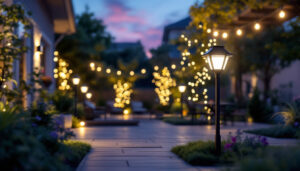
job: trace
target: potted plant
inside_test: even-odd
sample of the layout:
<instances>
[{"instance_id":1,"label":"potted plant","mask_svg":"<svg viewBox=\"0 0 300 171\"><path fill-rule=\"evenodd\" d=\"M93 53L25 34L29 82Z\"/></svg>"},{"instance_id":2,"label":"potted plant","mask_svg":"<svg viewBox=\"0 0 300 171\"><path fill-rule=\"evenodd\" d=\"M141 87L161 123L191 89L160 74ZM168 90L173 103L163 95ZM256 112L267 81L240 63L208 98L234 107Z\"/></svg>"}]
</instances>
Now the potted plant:
<instances>
[{"instance_id":1,"label":"potted plant","mask_svg":"<svg viewBox=\"0 0 300 171\"><path fill-rule=\"evenodd\" d=\"M56 119L59 119L63 125L64 128L71 128L72 126L72 118L71 109L73 105L73 101L72 94L68 92L62 91L55 91L55 92L52 97L52 100L56 110L60 112L59 116L56 117Z\"/></svg>"},{"instance_id":2,"label":"potted plant","mask_svg":"<svg viewBox=\"0 0 300 171\"><path fill-rule=\"evenodd\" d=\"M49 76L41 76L41 80L43 84L46 88L50 88L49 87L52 83L52 78Z\"/></svg>"}]
</instances>

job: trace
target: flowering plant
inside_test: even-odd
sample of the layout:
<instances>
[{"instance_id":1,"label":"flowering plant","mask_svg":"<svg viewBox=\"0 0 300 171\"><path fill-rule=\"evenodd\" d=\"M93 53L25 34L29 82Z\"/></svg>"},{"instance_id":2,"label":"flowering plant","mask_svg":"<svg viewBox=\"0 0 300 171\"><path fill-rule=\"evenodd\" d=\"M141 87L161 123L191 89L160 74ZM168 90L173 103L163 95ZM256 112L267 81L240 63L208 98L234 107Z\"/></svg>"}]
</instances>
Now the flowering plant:
<instances>
[{"instance_id":1,"label":"flowering plant","mask_svg":"<svg viewBox=\"0 0 300 171\"><path fill-rule=\"evenodd\" d=\"M269 144L266 137L258 136L253 136L249 137L247 136L243 137L242 134L243 134L241 130L237 130L236 135L232 135L231 131L228 136L228 138L224 145L224 153L227 153L227 155L232 156L230 157L235 156L235 158L239 158L240 159L252 153L253 153L254 150L266 147Z\"/></svg>"}]
</instances>

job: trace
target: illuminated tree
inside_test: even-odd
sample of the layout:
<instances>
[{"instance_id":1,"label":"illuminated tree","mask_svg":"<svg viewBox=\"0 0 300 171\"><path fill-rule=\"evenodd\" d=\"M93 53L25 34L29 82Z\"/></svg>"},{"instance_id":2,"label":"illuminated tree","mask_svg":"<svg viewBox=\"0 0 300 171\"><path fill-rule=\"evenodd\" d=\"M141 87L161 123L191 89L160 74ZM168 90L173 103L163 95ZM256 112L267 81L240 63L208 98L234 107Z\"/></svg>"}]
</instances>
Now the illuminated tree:
<instances>
[{"instance_id":1,"label":"illuminated tree","mask_svg":"<svg viewBox=\"0 0 300 171\"><path fill-rule=\"evenodd\" d=\"M138 65L138 63L134 61L128 64L124 64L123 62L119 61L118 62L118 68L109 67L104 65L105 64L91 62L89 66L90 66L91 71L92 71L96 72L99 77L107 77L109 81L113 84L113 87L115 91L115 101L114 106L120 108L124 108L128 107L131 103L131 96L133 92L133 86L137 79L145 77L147 70L143 68L139 71L136 69Z\"/></svg>"},{"instance_id":2,"label":"illuminated tree","mask_svg":"<svg viewBox=\"0 0 300 171\"><path fill-rule=\"evenodd\" d=\"M64 60L60 58L59 59L59 55L57 51L55 51L54 56L55 54L54 61L55 63L56 61L56 68L54 70L54 77L57 81L58 89L61 90L69 90L71 88L70 83L70 77L73 72L72 70L68 68L69 66L69 64Z\"/></svg>"},{"instance_id":3,"label":"illuminated tree","mask_svg":"<svg viewBox=\"0 0 300 171\"><path fill-rule=\"evenodd\" d=\"M242 75L248 72L252 72L254 68L260 69L258 70L254 70L256 72L264 68L265 69L270 69L267 71L263 71L265 76L260 77L265 86L264 91L265 97L268 94L272 75L274 74L273 69L279 70L287 66L286 64L298 58L298 51L292 50L290 49L297 49L299 44L295 38L299 33L299 17L294 21L289 23L290 30L283 30L279 27L276 34L270 34L274 32L267 29L264 31L260 29L260 33L244 33L245 30L237 28L227 30L228 27L240 13L247 9L260 9L267 5L280 9L284 4L293 3L292 1L254 0L249 1L247 0L240 1L228 0L217 1L213 0L206 0L202 3L197 3L190 8L190 13L192 20L185 34L181 37L181 42L187 41L189 47L193 47L194 41L201 42L201 46L194 46L196 53L200 53L201 55L208 49L211 38L215 38L217 46L225 44L226 48L233 52L232 67L235 80L235 93L237 101L240 102L243 100L242 93ZM257 60L250 59L248 54L244 55L246 51L251 52L251 56L259 56L261 57ZM253 45L261 45L250 48L246 45L248 41L252 41ZM259 44L260 37L264 37L261 40L263 44ZM273 42L268 42L269 39L273 39ZM260 26L259 21L255 25ZM272 27L278 27L274 24ZM293 39L290 35L294 35ZM206 49L202 50L204 46ZM268 56L261 56L263 54ZM269 38L265 35L268 34ZM262 33L263 35L258 35Z\"/></svg>"},{"instance_id":4,"label":"illuminated tree","mask_svg":"<svg viewBox=\"0 0 300 171\"><path fill-rule=\"evenodd\" d=\"M170 88L176 86L176 82L171 76L170 72L167 67L164 67L161 72L162 73L157 72L153 72L153 78L154 76L153 82L157 88L155 88L155 92L157 93L160 103L162 106L166 106L169 105L170 98L171 92ZM156 70L156 67L155 68Z\"/></svg>"},{"instance_id":5,"label":"illuminated tree","mask_svg":"<svg viewBox=\"0 0 300 171\"><path fill-rule=\"evenodd\" d=\"M131 95L133 92L132 88L132 84L127 82L124 83L120 80L119 79L115 85L114 83L114 89L116 94L114 106L120 108L124 108L129 105L130 105L131 99Z\"/></svg>"}]
</instances>

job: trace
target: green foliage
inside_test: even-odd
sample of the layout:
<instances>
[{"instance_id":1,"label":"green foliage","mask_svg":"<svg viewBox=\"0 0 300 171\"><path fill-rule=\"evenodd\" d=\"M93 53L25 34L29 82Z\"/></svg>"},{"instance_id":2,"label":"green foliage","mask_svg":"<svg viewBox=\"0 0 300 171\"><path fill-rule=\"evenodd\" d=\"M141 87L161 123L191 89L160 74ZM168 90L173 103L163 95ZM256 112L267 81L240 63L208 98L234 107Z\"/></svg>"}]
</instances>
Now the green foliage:
<instances>
[{"instance_id":1,"label":"green foliage","mask_svg":"<svg viewBox=\"0 0 300 171\"><path fill-rule=\"evenodd\" d=\"M154 68L155 64L156 65L160 67L161 68L165 66L171 66L171 61L172 61L170 56L169 55L170 47L167 45L162 45L155 49L151 49L150 51L152 55L152 59L151 57L150 62Z\"/></svg>"},{"instance_id":2,"label":"green foliage","mask_svg":"<svg viewBox=\"0 0 300 171\"><path fill-rule=\"evenodd\" d=\"M282 69L288 66L293 61L299 59L299 40L295 37L299 37L300 31L299 17L287 23L283 28L283 23L281 26L273 25L271 27L265 26L263 28L260 32L249 32L250 28L246 23L244 26L246 31L242 37L234 36L234 29L231 30L229 34L233 36L229 36L227 40L222 40L217 37L217 44L224 44L233 54L232 60L228 62L229 67L233 69L235 80L235 95L238 103L242 103L243 101L242 75L246 73L256 73L260 80L262 80L264 84L264 100L266 101L270 94L272 77ZM221 30L231 24L237 16L246 10L253 9L258 9L270 6L277 8L279 8L285 4L291 2L287 0L276 1L268 0L243 0L239 1L229 0L225 0L221 1L217 0L204 0L203 2L195 3L190 9L190 15L192 20L185 33L190 40L196 39L205 45L210 42L207 41L212 37L211 33L207 33L207 29L217 30ZM196 44L195 46L197 54L206 51L207 47L203 47ZM189 47L186 46L178 47L182 52ZM191 59L193 60L195 56L199 57L195 55L191 55ZM181 43L187 44L182 41Z\"/></svg>"},{"instance_id":3,"label":"green foliage","mask_svg":"<svg viewBox=\"0 0 300 171\"><path fill-rule=\"evenodd\" d=\"M64 141L63 143L67 149L66 162L74 168L76 168L76 167L87 153L90 151L91 147L92 146L88 144L83 142L71 140L66 140L68 141Z\"/></svg>"},{"instance_id":4,"label":"green foliage","mask_svg":"<svg viewBox=\"0 0 300 171\"><path fill-rule=\"evenodd\" d=\"M255 89L253 93L253 95L249 102L248 107L248 114L253 118L254 122L267 122L270 118L270 114L271 112L268 106L264 101L260 100L260 94L258 90L259 89Z\"/></svg>"},{"instance_id":5,"label":"green foliage","mask_svg":"<svg viewBox=\"0 0 300 171\"><path fill-rule=\"evenodd\" d=\"M201 141L191 142L185 145L175 146L177 147L172 148L172 152L174 153L184 160L190 164L195 165L209 166L210 165L227 164L232 163L240 160L248 156L255 155L257 150L264 150L268 143L265 138L257 137L250 138L246 137L247 138L242 138L241 133L239 130L236 136L232 136L229 133L229 139L222 142L221 154L219 157L216 153L215 144L213 141Z\"/></svg>"},{"instance_id":6,"label":"green foliage","mask_svg":"<svg viewBox=\"0 0 300 171\"><path fill-rule=\"evenodd\" d=\"M264 128L251 130L247 130L244 132L251 133L266 136L270 137L279 138L300 138L300 129L298 128L296 128L290 125L285 126L283 125L280 125L272 127L268 128Z\"/></svg>"},{"instance_id":7,"label":"green foliage","mask_svg":"<svg viewBox=\"0 0 300 171\"><path fill-rule=\"evenodd\" d=\"M1 30L0 35L0 40L2 45L0 49L0 60L1 64L0 69L0 97L2 98L3 96L8 97L6 100L15 100L10 96L14 96L18 94L18 92L7 88L9 82L16 85L16 83L12 78L13 75L12 70L12 65L13 61L20 58L23 53L27 51L27 47L24 44L24 37L28 37L27 30L31 27L25 13L21 5L17 4L7 5L4 1L0 1L0 26ZM17 32L18 28L23 28L24 32L23 33Z\"/></svg>"},{"instance_id":8,"label":"green foliage","mask_svg":"<svg viewBox=\"0 0 300 171\"><path fill-rule=\"evenodd\" d=\"M75 142L65 143L67 144L61 142L66 138L61 135L66 135L64 131L59 127L59 123L52 122L50 121L47 125L39 124L42 118L38 116L32 117L28 113L21 111L18 106L11 107L2 105L0 102L0 134L1 138L0 145L0 163L3 170L70 170L75 168L85 154L89 151L90 147L89 145Z\"/></svg>"},{"instance_id":9,"label":"green foliage","mask_svg":"<svg viewBox=\"0 0 300 171\"><path fill-rule=\"evenodd\" d=\"M50 123L52 119L52 115L57 113L53 106L49 105L45 104L47 103L42 102L36 103L38 102L33 102L28 110L29 113L31 117L34 117L39 118L36 123L40 125L49 126Z\"/></svg>"},{"instance_id":10,"label":"green foliage","mask_svg":"<svg viewBox=\"0 0 300 171\"><path fill-rule=\"evenodd\" d=\"M119 63L128 64L133 62L134 61L135 61L141 65L144 65L147 60L146 55L145 53L142 45L141 42L137 42L136 45L136 46L125 48L122 50L109 50L102 54L101 61L105 63L105 64L109 66L113 66L115 68L119 67ZM113 49L113 47L110 48Z\"/></svg>"},{"instance_id":11,"label":"green foliage","mask_svg":"<svg viewBox=\"0 0 300 171\"><path fill-rule=\"evenodd\" d=\"M14 106L12 107L8 105L4 105L3 103L0 103L0 114L1 112L0 119L0 131L1 131L6 128L12 125L15 125L18 121L19 115L13 113L15 113L18 111L19 107L20 106Z\"/></svg>"},{"instance_id":12,"label":"green foliage","mask_svg":"<svg viewBox=\"0 0 300 171\"><path fill-rule=\"evenodd\" d=\"M181 113L181 103L179 102L180 103L174 102L171 104L170 112L173 113ZM188 107L184 102L183 107L183 109L188 109ZM173 96L174 98L174 93Z\"/></svg>"},{"instance_id":13,"label":"green foliage","mask_svg":"<svg viewBox=\"0 0 300 171\"><path fill-rule=\"evenodd\" d=\"M96 62L100 62L101 58L101 53L108 48L111 41L111 35L107 32L102 20L98 19L93 13L87 9L81 14L76 16L76 33L66 36L62 40L57 46L57 50L59 51L61 57L68 63L70 68L75 72L73 73L79 74L82 82L89 83L89 88L92 90L97 90L106 84L104 84L107 80L104 78L98 78L96 72L90 70L89 64L91 61Z\"/></svg>"},{"instance_id":14,"label":"green foliage","mask_svg":"<svg viewBox=\"0 0 300 171\"><path fill-rule=\"evenodd\" d=\"M222 162L220 158L215 154L215 145L213 141L206 141L208 142L201 141L197 141L195 142L191 142L186 145L181 146L177 146L173 148L172 149L173 154L174 153L183 159L187 162L193 165L205 165L203 166L210 165L214 165L214 164ZM224 146L224 141L223 144Z\"/></svg>"},{"instance_id":15,"label":"green foliage","mask_svg":"<svg viewBox=\"0 0 300 171\"><path fill-rule=\"evenodd\" d=\"M237 164L234 170L245 171L265 171L269 170L276 171L291 170L289 171L295 170L299 170L300 166L300 150L299 146L297 147L288 147L274 148L270 148L264 151L253 157L250 157L245 159Z\"/></svg>"},{"instance_id":16,"label":"green foliage","mask_svg":"<svg viewBox=\"0 0 300 171\"><path fill-rule=\"evenodd\" d=\"M77 117L73 116L72 117L72 128L79 128L80 126L80 121Z\"/></svg>"},{"instance_id":17,"label":"green foliage","mask_svg":"<svg viewBox=\"0 0 300 171\"><path fill-rule=\"evenodd\" d=\"M286 125L292 125L296 122L300 123L300 110L299 105L298 107L296 103L290 103L292 104L287 104L287 106L285 110L281 112L275 114L274 117L279 116L283 117L284 121Z\"/></svg>"},{"instance_id":18,"label":"green foliage","mask_svg":"<svg viewBox=\"0 0 300 171\"><path fill-rule=\"evenodd\" d=\"M52 98L53 103L57 111L61 112L62 113L68 113L72 112L71 109L73 105L74 99L72 95L73 94L69 92L56 90L53 95Z\"/></svg>"},{"instance_id":19,"label":"green foliage","mask_svg":"<svg viewBox=\"0 0 300 171\"><path fill-rule=\"evenodd\" d=\"M32 127L29 118L23 113L15 113L11 111L3 112L1 110L0 115L0 128L1 126L0 134L1 138L0 145L0 164L2 165L2 169L7 170L42 170L46 168L50 170L60 169L69 169L64 164L54 157L50 156L55 154L49 151L43 143L47 144L51 144L52 149L57 147L50 142L58 142L54 139L49 136L49 132L41 127Z\"/></svg>"}]
</instances>

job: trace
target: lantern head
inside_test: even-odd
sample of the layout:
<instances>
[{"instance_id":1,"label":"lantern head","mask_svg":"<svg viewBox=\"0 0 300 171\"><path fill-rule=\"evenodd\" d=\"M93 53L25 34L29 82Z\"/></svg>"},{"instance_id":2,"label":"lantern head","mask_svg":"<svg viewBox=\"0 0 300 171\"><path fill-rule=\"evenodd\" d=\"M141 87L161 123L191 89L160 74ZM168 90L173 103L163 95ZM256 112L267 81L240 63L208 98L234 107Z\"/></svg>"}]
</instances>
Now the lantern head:
<instances>
[{"instance_id":1,"label":"lantern head","mask_svg":"<svg viewBox=\"0 0 300 171\"><path fill-rule=\"evenodd\" d=\"M186 86L183 84L182 84L178 86L178 89L180 93L184 93L186 89Z\"/></svg>"},{"instance_id":2,"label":"lantern head","mask_svg":"<svg viewBox=\"0 0 300 171\"><path fill-rule=\"evenodd\" d=\"M224 70L228 62L229 58L233 57L232 56L232 54L227 51L224 47L225 46L214 46L208 50L204 55L208 63L211 70L214 71L220 71Z\"/></svg>"},{"instance_id":3,"label":"lantern head","mask_svg":"<svg viewBox=\"0 0 300 171\"><path fill-rule=\"evenodd\" d=\"M75 75L72 79L73 84L75 85L79 85L80 81L80 79L78 75Z\"/></svg>"}]
</instances>

